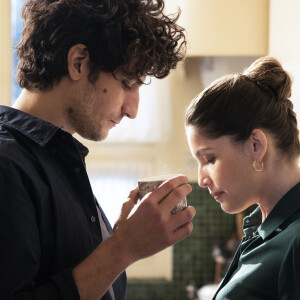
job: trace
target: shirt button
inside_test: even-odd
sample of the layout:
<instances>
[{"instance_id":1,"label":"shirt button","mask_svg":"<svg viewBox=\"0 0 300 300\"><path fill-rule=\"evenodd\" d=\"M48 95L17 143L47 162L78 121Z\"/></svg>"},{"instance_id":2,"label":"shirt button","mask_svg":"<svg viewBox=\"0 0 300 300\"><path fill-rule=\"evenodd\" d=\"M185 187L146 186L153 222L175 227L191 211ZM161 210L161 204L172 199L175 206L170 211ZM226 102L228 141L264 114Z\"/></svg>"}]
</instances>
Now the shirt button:
<instances>
[{"instance_id":1,"label":"shirt button","mask_svg":"<svg viewBox=\"0 0 300 300\"><path fill-rule=\"evenodd\" d=\"M248 219L245 221L247 225L248 223L249 225L249 219Z\"/></svg>"},{"instance_id":2,"label":"shirt button","mask_svg":"<svg viewBox=\"0 0 300 300\"><path fill-rule=\"evenodd\" d=\"M97 222L96 221L96 217L95 216L91 216L90 221L93 223Z\"/></svg>"}]
</instances>

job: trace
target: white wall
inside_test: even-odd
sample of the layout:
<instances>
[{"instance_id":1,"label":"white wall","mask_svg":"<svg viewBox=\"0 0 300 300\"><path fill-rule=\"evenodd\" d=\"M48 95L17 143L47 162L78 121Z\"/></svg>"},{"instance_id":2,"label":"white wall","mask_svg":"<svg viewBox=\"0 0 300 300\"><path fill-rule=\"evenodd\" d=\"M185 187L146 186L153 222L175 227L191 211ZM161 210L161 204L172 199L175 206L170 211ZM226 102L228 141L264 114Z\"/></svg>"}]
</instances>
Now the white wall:
<instances>
[{"instance_id":1,"label":"white wall","mask_svg":"<svg viewBox=\"0 0 300 300\"><path fill-rule=\"evenodd\" d=\"M0 0L0 96L1 94L0 103L2 104L9 105L11 97L11 70L12 46L10 34L10 0Z\"/></svg>"},{"instance_id":2,"label":"white wall","mask_svg":"<svg viewBox=\"0 0 300 300\"><path fill-rule=\"evenodd\" d=\"M292 95L291 99L293 102L298 118L298 125L300 121L300 36L300 0L270 0L270 25L269 48L270 55L279 59L283 65L284 68L291 74L294 79L292 90Z\"/></svg>"}]
</instances>

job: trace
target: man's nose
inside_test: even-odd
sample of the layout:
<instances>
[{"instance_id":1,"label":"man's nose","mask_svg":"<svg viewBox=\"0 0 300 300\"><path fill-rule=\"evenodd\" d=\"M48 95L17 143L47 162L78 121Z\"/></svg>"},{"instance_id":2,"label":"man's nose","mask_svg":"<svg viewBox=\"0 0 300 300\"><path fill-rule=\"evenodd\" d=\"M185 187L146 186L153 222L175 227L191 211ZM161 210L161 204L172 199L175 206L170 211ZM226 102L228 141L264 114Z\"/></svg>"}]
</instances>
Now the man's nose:
<instances>
[{"instance_id":1,"label":"man's nose","mask_svg":"<svg viewBox=\"0 0 300 300\"><path fill-rule=\"evenodd\" d=\"M137 89L126 93L122 109L122 115L127 117L131 119L135 119L137 115L138 111L139 103L139 89Z\"/></svg>"}]
</instances>

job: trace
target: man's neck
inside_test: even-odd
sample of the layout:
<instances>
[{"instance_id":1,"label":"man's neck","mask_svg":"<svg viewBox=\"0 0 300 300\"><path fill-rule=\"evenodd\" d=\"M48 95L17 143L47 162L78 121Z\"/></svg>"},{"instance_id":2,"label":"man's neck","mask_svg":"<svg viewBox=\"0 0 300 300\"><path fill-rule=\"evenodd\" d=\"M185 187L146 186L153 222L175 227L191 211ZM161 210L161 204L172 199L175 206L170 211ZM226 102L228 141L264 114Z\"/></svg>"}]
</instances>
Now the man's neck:
<instances>
[{"instance_id":1,"label":"man's neck","mask_svg":"<svg viewBox=\"0 0 300 300\"><path fill-rule=\"evenodd\" d=\"M40 118L51 123L72 134L74 133L69 127L66 121L64 113L65 112L64 105L64 99L61 95L59 87L58 89L53 89L49 91L30 91L24 88L23 90L17 99L13 107Z\"/></svg>"}]
</instances>

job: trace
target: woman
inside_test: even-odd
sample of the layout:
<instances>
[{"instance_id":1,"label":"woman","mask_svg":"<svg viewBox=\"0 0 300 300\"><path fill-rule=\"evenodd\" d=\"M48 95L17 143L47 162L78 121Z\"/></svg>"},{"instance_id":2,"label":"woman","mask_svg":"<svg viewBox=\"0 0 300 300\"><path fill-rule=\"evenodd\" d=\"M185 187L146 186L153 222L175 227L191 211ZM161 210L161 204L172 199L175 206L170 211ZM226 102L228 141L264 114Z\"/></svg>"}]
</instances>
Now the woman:
<instances>
[{"instance_id":1,"label":"woman","mask_svg":"<svg viewBox=\"0 0 300 300\"><path fill-rule=\"evenodd\" d=\"M186 112L186 130L189 146L192 154L198 162L198 179L200 187L207 188L226 213L239 213L254 204L258 204L257 208L248 216L244 218L243 226L244 236L231 265L213 298L217 300L232 299L300 299L300 172L298 161L300 150L297 122L292 103L289 99L291 95L291 78L276 59L269 57L263 57L254 62L250 67L241 74L228 75L214 82L192 101Z\"/></svg>"}]
</instances>

